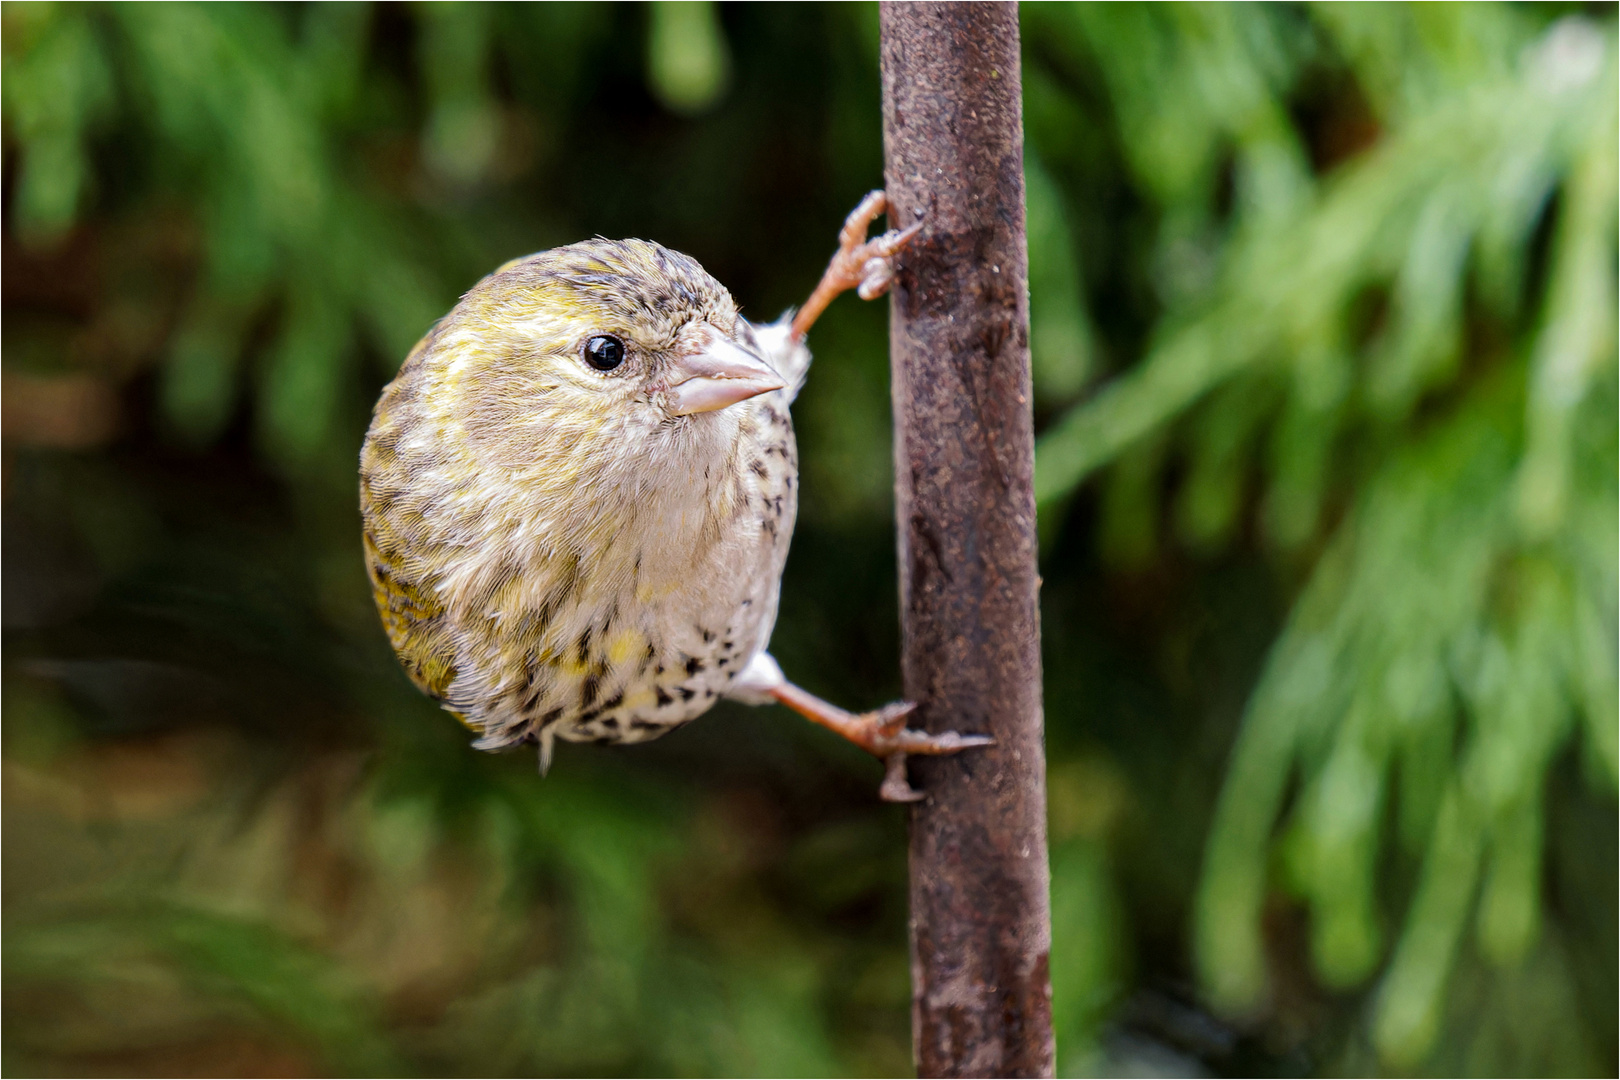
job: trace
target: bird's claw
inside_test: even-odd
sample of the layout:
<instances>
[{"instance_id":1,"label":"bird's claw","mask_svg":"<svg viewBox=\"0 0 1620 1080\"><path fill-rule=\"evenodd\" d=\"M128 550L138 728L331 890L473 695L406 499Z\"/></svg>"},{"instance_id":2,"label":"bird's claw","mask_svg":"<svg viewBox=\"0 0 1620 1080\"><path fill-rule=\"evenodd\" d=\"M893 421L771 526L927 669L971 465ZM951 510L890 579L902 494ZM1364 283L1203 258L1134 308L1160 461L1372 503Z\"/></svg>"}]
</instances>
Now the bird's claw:
<instances>
[{"instance_id":1,"label":"bird's claw","mask_svg":"<svg viewBox=\"0 0 1620 1080\"><path fill-rule=\"evenodd\" d=\"M857 717L867 732L860 745L885 761L885 778L880 788L880 798L892 802L915 802L925 798L924 794L911 787L906 776L905 760L908 754L949 755L968 748L991 745L994 739L983 735L967 735L952 731L935 734L905 727L905 721L916 708L914 702L900 701Z\"/></svg>"},{"instance_id":2,"label":"bird's claw","mask_svg":"<svg viewBox=\"0 0 1620 1080\"><path fill-rule=\"evenodd\" d=\"M916 702L900 701L891 703L867 715L875 722L875 726L882 736L893 737L905 729L905 720L916 708Z\"/></svg>"},{"instance_id":3,"label":"bird's claw","mask_svg":"<svg viewBox=\"0 0 1620 1080\"><path fill-rule=\"evenodd\" d=\"M906 754L902 751L896 751L885 758L885 777L880 787L880 797L883 801L901 803L919 802L925 798L925 794L909 785L905 765Z\"/></svg>"},{"instance_id":4,"label":"bird's claw","mask_svg":"<svg viewBox=\"0 0 1620 1080\"><path fill-rule=\"evenodd\" d=\"M876 756L887 759L894 752L930 755L949 755L969 748L993 744L993 739L983 735L967 735L951 731L936 734L905 727L905 721L917 706L914 702L900 701L852 718L858 728L853 740Z\"/></svg>"},{"instance_id":5,"label":"bird's claw","mask_svg":"<svg viewBox=\"0 0 1620 1080\"><path fill-rule=\"evenodd\" d=\"M866 235L873 222L890 209L885 192L878 190L868 193L846 219L839 236L839 246L811 297L795 316L792 326L794 334L801 338L830 301L843 291L853 288L862 299L875 300L887 292L895 276L895 256L906 247L923 227L921 220L904 229L892 229L870 239Z\"/></svg>"},{"instance_id":6,"label":"bird's claw","mask_svg":"<svg viewBox=\"0 0 1620 1080\"><path fill-rule=\"evenodd\" d=\"M888 291L895 275L895 269L892 257L884 256L874 256L866 261L863 267L861 280L856 287L856 293L861 299L870 301L880 298Z\"/></svg>"},{"instance_id":7,"label":"bird's claw","mask_svg":"<svg viewBox=\"0 0 1620 1080\"><path fill-rule=\"evenodd\" d=\"M829 265L828 276L835 277L842 288L854 288L862 300L874 300L887 293L895 274L894 256L907 246L924 225L920 220L904 230L891 229L876 237L867 240L867 231L875 219L889 211L886 193L879 190L869 193L848 217L840 233L840 248Z\"/></svg>"},{"instance_id":8,"label":"bird's claw","mask_svg":"<svg viewBox=\"0 0 1620 1080\"><path fill-rule=\"evenodd\" d=\"M994 741L985 735L966 735L952 731L935 734L906 727L906 721L917 707L912 701L895 702L867 713L853 714L813 696L783 679L778 671L777 680L765 693L816 723L828 728L884 761L887 770L879 793L884 800L895 802L915 802L925 797L907 783L905 761L908 754L947 755L969 748L990 745Z\"/></svg>"}]
</instances>

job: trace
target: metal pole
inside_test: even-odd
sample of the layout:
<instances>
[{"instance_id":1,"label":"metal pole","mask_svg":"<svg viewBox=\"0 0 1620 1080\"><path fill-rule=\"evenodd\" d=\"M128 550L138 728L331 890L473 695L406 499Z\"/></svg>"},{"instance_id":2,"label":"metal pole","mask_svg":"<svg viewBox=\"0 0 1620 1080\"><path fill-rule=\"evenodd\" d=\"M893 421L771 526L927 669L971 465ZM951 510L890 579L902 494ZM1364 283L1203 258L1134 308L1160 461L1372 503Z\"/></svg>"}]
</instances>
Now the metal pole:
<instances>
[{"instance_id":1,"label":"metal pole","mask_svg":"<svg viewBox=\"0 0 1620 1080\"><path fill-rule=\"evenodd\" d=\"M893 293L891 330L905 694L921 705L913 722L935 731L988 732L996 744L946 758L912 758L913 777L929 797L913 809L910 846L914 1054L920 1076L1052 1076L1054 1061L1048 968L1050 925L1040 667L1018 21L1015 3L885 3L880 6L886 181L893 228L925 220L921 234L902 255Z\"/></svg>"}]
</instances>

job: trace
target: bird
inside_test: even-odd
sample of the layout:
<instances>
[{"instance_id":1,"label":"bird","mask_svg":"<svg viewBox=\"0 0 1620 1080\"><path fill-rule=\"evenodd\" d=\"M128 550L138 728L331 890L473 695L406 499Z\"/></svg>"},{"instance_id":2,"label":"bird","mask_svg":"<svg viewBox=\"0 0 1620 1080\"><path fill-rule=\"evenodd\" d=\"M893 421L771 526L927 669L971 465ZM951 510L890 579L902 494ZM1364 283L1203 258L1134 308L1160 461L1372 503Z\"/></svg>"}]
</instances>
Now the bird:
<instances>
[{"instance_id":1,"label":"bird","mask_svg":"<svg viewBox=\"0 0 1620 1080\"><path fill-rule=\"evenodd\" d=\"M646 240L586 240L510 261L478 283L424 335L379 397L359 458L364 558L383 628L409 679L478 736L472 746L489 751L536 743L543 775L551 765L555 741L639 743L695 720L722 697L757 705L778 702L856 743L886 763L880 797L902 803L923 798L906 777L907 754L949 754L991 742L983 735L923 732L905 726L914 705L901 701L857 715L789 683L769 648L797 506L799 470L790 407L811 366L806 332L832 300L850 288L869 301L889 290L898 256L926 222L867 238L888 200L874 190L848 215L829 266L805 303L770 324L745 319L730 292L690 257Z\"/></svg>"}]
</instances>

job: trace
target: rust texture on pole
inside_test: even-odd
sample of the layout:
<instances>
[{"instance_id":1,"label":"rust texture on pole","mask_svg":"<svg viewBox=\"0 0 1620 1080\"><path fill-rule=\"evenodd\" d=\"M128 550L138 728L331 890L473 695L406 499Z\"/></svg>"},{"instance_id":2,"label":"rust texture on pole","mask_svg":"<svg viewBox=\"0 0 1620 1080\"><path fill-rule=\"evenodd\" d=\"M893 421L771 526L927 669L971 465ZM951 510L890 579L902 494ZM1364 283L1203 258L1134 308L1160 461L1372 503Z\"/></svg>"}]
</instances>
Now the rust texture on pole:
<instances>
[{"instance_id":1,"label":"rust texture on pole","mask_svg":"<svg viewBox=\"0 0 1620 1080\"><path fill-rule=\"evenodd\" d=\"M914 807L910 839L914 1054L921 1076L1051 1076L1054 1062L1049 976L1050 920L1041 697L1018 12L1012 3L884 3L880 9L886 179L892 228L923 220L925 228L901 256L893 292L891 329L905 694L920 705L915 721L930 730L989 733L996 744L943 758L911 758L912 777L928 798Z\"/></svg>"}]
</instances>

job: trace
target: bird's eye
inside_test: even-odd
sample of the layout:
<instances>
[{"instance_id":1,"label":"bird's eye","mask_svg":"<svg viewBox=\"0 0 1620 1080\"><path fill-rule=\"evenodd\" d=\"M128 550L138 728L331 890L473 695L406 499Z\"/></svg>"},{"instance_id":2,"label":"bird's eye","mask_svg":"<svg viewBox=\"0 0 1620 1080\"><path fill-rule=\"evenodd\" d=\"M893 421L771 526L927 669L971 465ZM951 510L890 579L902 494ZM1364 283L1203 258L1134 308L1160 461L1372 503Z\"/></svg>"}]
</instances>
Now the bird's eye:
<instances>
[{"instance_id":1,"label":"bird's eye","mask_svg":"<svg viewBox=\"0 0 1620 1080\"><path fill-rule=\"evenodd\" d=\"M619 366L624 360L625 348L621 339L608 335L592 336L585 344L584 353L587 362L594 368L601 371L609 371Z\"/></svg>"}]
</instances>

